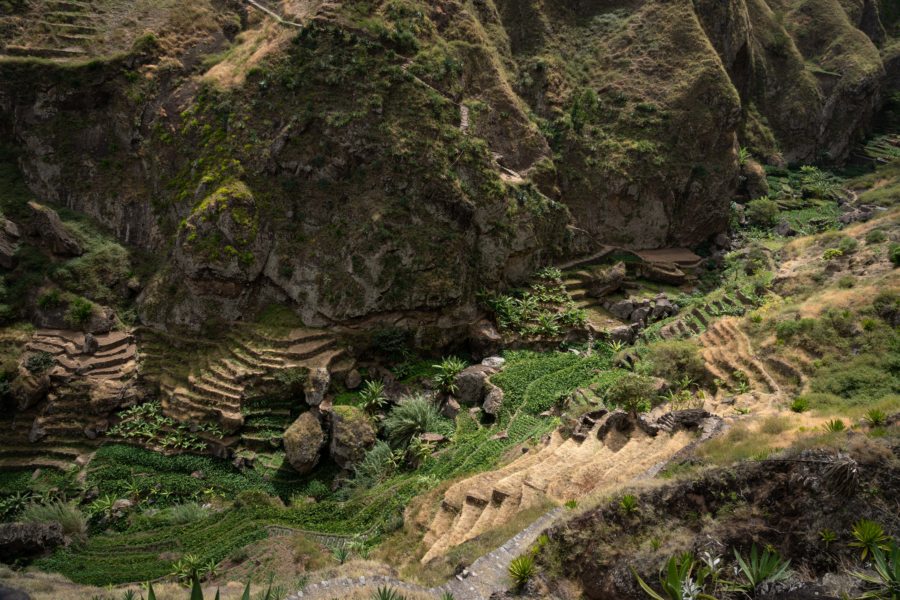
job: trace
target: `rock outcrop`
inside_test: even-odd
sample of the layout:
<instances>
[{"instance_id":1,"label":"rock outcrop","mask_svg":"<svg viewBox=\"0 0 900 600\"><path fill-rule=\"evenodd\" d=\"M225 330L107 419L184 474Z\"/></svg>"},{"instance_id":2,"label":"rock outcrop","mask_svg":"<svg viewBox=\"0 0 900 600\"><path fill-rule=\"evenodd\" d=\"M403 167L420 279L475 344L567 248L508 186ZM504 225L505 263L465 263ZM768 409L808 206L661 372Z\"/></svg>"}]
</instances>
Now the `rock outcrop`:
<instances>
[{"instance_id":1,"label":"rock outcrop","mask_svg":"<svg viewBox=\"0 0 900 600\"><path fill-rule=\"evenodd\" d=\"M62 222L54 209L34 202L29 202L28 206L31 212L28 228L29 235L40 239L41 245L47 248L55 255L63 257L80 256L83 252L81 245L75 237Z\"/></svg>"},{"instance_id":2,"label":"rock outcrop","mask_svg":"<svg viewBox=\"0 0 900 600\"><path fill-rule=\"evenodd\" d=\"M325 435L318 418L312 410L304 413L284 432L283 440L287 462L300 474L310 473L319 461L322 447L325 441Z\"/></svg>"},{"instance_id":3,"label":"rock outcrop","mask_svg":"<svg viewBox=\"0 0 900 600\"><path fill-rule=\"evenodd\" d=\"M376 442L375 430L369 417L360 408L349 406L335 406L332 412L330 454L333 460L343 469L349 469L363 458L365 454Z\"/></svg>"},{"instance_id":4,"label":"rock outcrop","mask_svg":"<svg viewBox=\"0 0 900 600\"><path fill-rule=\"evenodd\" d=\"M62 526L58 523L1 523L0 528L0 562L11 563L15 561L33 558L48 554L65 542Z\"/></svg>"}]
</instances>

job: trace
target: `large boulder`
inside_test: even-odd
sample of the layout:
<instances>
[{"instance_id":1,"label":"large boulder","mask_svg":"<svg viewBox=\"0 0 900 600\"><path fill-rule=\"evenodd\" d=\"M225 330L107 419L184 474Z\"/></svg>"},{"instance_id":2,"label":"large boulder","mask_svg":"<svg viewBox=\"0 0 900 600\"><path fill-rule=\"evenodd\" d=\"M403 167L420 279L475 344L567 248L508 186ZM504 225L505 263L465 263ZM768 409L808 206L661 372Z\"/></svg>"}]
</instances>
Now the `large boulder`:
<instances>
[{"instance_id":1,"label":"large boulder","mask_svg":"<svg viewBox=\"0 0 900 600\"><path fill-rule=\"evenodd\" d=\"M351 406L337 406L333 409L330 454L333 460L343 469L349 469L363 458L365 454L376 442L375 430L369 417L361 409Z\"/></svg>"},{"instance_id":2,"label":"large boulder","mask_svg":"<svg viewBox=\"0 0 900 600\"><path fill-rule=\"evenodd\" d=\"M615 317L622 320L628 320L635 308L634 302L630 299L623 299L609 305L608 309L611 314Z\"/></svg>"},{"instance_id":3,"label":"large boulder","mask_svg":"<svg viewBox=\"0 0 900 600\"><path fill-rule=\"evenodd\" d=\"M53 209L35 202L29 202L28 206L31 211L31 219L29 227L29 234L40 239L45 246L54 254L60 256L79 256L83 253L83 249L75 237L66 227Z\"/></svg>"},{"instance_id":4,"label":"large boulder","mask_svg":"<svg viewBox=\"0 0 900 600\"><path fill-rule=\"evenodd\" d=\"M10 563L14 560L33 558L48 554L58 546L64 543L64 536L62 526L58 523L2 523L0 527L0 562Z\"/></svg>"},{"instance_id":5,"label":"large boulder","mask_svg":"<svg viewBox=\"0 0 900 600\"><path fill-rule=\"evenodd\" d=\"M482 410L487 414L496 417L498 416L501 408L504 397L504 393L502 389L489 383L489 388L482 406Z\"/></svg>"},{"instance_id":6,"label":"large boulder","mask_svg":"<svg viewBox=\"0 0 900 600\"><path fill-rule=\"evenodd\" d=\"M0 600L30 600L31 598L26 592L16 589L7 587L3 585L0 585Z\"/></svg>"},{"instance_id":7,"label":"large boulder","mask_svg":"<svg viewBox=\"0 0 900 600\"><path fill-rule=\"evenodd\" d=\"M299 473L304 474L309 473L318 463L325 436L318 418L311 412L305 412L284 432L283 440L287 462Z\"/></svg>"},{"instance_id":8,"label":"large boulder","mask_svg":"<svg viewBox=\"0 0 900 600\"><path fill-rule=\"evenodd\" d=\"M485 391L485 382L490 375L496 372L496 370L483 364L468 367L459 373L456 378L455 382L457 389L456 395L462 405L471 405L480 403L484 397Z\"/></svg>"},{"instance_id":9,"label":"large boulder","mask_svg":"<svg viewBox=\"0 0 900 600\"><path fill-rule=\"evenodd\" d=\"M627 274L626 265L621 261L598 272L597 271L591 281L588 293L589 297L602 298L621 289Z\"/></svg>"}]
</instances>

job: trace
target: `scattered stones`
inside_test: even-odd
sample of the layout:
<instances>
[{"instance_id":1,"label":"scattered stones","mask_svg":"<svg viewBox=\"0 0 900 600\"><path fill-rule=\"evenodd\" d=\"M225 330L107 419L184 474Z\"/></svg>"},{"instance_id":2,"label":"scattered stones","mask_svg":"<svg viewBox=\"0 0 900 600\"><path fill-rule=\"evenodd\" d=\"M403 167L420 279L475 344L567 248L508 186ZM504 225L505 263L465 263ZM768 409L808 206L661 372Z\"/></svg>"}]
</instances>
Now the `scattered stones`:
<instances>
[{"instance_id":1,"label":"scattered stones","mask_svg":"<svg viewBox=\"0 0 900 600\"><path fill-rule=\"evenodd\" d=\"M365 454L376 442L375 430L368 416L360 408L352 406L335 406L332 415L332 427L330 447L330 454L333 460L343 469L349 469L363 458Z\"/></svg>"},{"instance_id":2,"label":"scattered stones","mask_svg":"<svg viewBox=\"0 0 900 600\"><path fill-rule=\"evenodd\" d=\"M29 225L29 235L39 238L52 253L58 256L79 256L84 253L81 246L74 236L62 222L54 209L34 202L29 202L28 206L31 211L31 221Z\"/></svg>"},{"instance_id":3,"label":"scattered stones","mask_svg":"<svg viewBox=\"0 0 900 600\"><path fill-rule=\"evenodd\" d=\"M37 523L2 523L0 527L0 562L11 563L16 560L20 560L49 554L54 549L65 542L62 526L58 523L41 524Z\"/></svg>"},{"instance_id":4,"label":"scattered stones","mask_svg":"<svg viewBox=\"0 0 900 600\"><path fill-rule=\"evenodd\" d=\"M508 439L509 435L507 431L504 430L494 435L489 439L494 440L503 440Z\"/></svg>"},{"instance_id":5,"label":"scattered stones","mask_svg":"<svg viewBox=\"0 0 900 600\"><path fill-rule=\"evenodd\" d=\"M870 220L874 216L876 208L874 206L866 205L862 205L841 215L838 219L842 224L847 224L855 222L862 222Z\"/></svg>"},{"instance_id":6,"label":"scattered stones","mask_svg":"<svg viewBox=\"0 0 900 600\"><path fill-rule=\"evenodd\" d=\"M430 432L426 432L419 436L420 440L427 443L433 443L437 444L442 443L447 441L447 439L444 435L437 433Z\"/></svg>"},{"instance_id":7,"label":"scattered stones","mask_svg":"<svg viewBox=\"0 0 900 600\"><path fill-rule=\"evenodd\" d=\"M285 432L283 438L286 458L290 465L300 474L307 474L319 463L320 451L325 439L325 436L318 418L310 411L302 414Z\"/></svg>"},{"instance_id":8,"label":"scattered stones","mask_svg":"<svg viewBox=\"0 0 900 600\"><path fill-rule=\"evenodd\" d=\"M202 470L199 470L192 472L190 476L196 479L201 480L205 479L205 474Z\"/></svg>"}]
</instances>

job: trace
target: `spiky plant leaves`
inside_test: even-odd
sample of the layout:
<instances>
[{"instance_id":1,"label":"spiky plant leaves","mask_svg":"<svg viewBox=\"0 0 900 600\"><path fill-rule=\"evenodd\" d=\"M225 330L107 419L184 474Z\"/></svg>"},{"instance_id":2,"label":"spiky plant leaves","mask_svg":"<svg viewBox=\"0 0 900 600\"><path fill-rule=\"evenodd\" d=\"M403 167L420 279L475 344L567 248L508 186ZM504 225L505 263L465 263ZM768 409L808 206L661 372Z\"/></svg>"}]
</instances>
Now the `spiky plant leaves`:
<instances>
[{"instance_id":1,"label":"spiky plant leaves","mask_svg":"<svg viewBox=\"0 0 900 600\"><path fill-rule=\"evenodd\" d=\"M156 597L155 592L153 588L152 583L148 582L147 584L148 588L148 596L147 600L156 600Z\"/></svg>"},{"instance_id":2,"label":"spiky plant leaves","mask_svg":"<svg viewBox=\"0 0 900 600\"><path fill-rule=\"evenodd\" d=\"M885 533L881 525L873 521L866 519L861 519L853 525L851 532L855 540L848 545L861 550L861 559L865 560L870 553L874 553L875 549L888 550L890 538Z\"/></svg>"},{"instance_id":3,"label":"spiky plant leaves","mask_svg":"<svg viewBox=\"0 0 900 600\"><path fill-rule=\"evenodd\" d=\"M892 542L887 553L877 546L872 551L873 565L875 576L867 573L851 572L852 576L875 588L865 592L859 599L895 600L900 597L900 547Z\"/></svg>"},{"instance_id":4,"label":"spiky plant leaves","mask_svg":"<svg viewBox=\"0 0 900 600\"><path fill-rule=\"evenodd\" d=\"M251 586L250 580L248 580L240 600L249 600L251 599L250 592L250 584Z\"/></svg>"},{"instance_id":5,"label":"spiky plant leaves","mask_svg":"<svg viewBox=\"0 0 900 600\"><path fill-rule=\"evenodd\" d=\"M190 600L204 600L202 588L200 584L199 578L196 571L193 571L191 578L192 584Z\"/></svg>"}]
</instances>

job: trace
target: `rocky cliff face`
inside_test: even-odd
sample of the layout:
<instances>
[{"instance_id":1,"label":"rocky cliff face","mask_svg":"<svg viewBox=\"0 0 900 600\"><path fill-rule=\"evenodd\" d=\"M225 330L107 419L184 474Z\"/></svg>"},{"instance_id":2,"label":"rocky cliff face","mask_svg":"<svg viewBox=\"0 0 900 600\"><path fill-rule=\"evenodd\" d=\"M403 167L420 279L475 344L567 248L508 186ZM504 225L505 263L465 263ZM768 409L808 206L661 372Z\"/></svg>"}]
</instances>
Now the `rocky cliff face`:
<instances>
[{"instance_id":1,"label":"rocky cliff face","mask_svg":"<svg viewBox=\"0 0 900 600\"><path fill-rule=\"evenodd\" d=\"M896 78L895 16L870 0L755 0L586 3L492 0L392 1L366 4L294 3L302 28L284 27L237 4L209 2L202 28L135 39L132 51L88 63L0 58L0 124L23 150L21 166L39 199L86 213L112 230L120 240L158 254L162 267L140 296L144 321L168 326L247 317L269 301L289 302L309 324L326 324L391 311L471 306L478 290L520 281L541 264L606 243L642 248L699 244L726 227L729 202L739 181L738 146L770 161L843 161Z\"/></svg>"}]
</instances>

